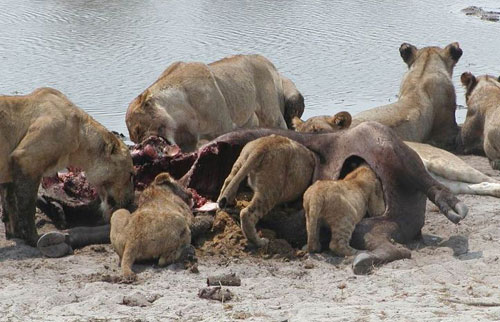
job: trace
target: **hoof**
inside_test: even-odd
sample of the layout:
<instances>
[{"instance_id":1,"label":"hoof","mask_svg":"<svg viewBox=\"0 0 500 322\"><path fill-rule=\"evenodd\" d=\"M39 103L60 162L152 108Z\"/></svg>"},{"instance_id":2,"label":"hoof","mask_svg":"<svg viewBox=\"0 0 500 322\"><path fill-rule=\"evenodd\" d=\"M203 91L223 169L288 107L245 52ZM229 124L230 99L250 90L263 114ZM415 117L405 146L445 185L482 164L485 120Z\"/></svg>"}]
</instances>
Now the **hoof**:
<instances>
[{"instance_id":1,"label":"hoof","mask_svg":"<svg viewBox=\"0 0 500 322\"><path fill-rule=\"evenodd\" d=\"M365 252L362 252L356 256L353 262L352 266L354 274L359 275L365 275L371 273L374 267L375 261L375 256Z\"/></svg>"},{"instance_id":2,"label":"hoof","mask_svg":"<svg viewBox=\"0 0 500 322\"><path fill-rule=\"evenodd\" d=\"M37 247L42 254L47 257L56 258L65 256L73 253L73 249L69 244L67 240L67 235L63 233L57 232L50 232L43 235L39 238L37 243Z\"/></svg>"}]
</instances>

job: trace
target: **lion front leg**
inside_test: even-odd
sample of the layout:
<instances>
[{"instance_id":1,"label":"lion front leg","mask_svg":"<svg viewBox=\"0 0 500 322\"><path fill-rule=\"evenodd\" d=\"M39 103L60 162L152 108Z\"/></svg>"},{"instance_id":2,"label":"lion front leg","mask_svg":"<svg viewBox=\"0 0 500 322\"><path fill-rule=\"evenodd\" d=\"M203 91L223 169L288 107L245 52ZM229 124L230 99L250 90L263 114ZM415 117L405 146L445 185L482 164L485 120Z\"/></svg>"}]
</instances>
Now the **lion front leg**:
<instances>
[{"instance_id":1,"label":"lion front leg","mask_svg":"<svg viewBox=\"0 0 500 322\"><path fill-rule=\"evenodd\" d=\"M28 176L22 175L20 172L16 171L14 180L13 189L15 200L15 212L12 213L11 217L12 221L11 225L12 229L12 237L23 239L31 246L35 246L39 237L36 228L35 223L36 201L40 180L34 180Z\"/></svg>"},{"instance_id":2,"label":"lion front leg","mask_svg":"<svg viewBox=\"0 0 500 322\"><path fill-rule=\"evenodd\" d=\"M13 223L16 219L11 217L15 216L16 211L15 207L16 207L13 187L13 183L5 183L0 185L0 192L2 211L2 221L5 225L5 229L6 239L10 239L14 237L13 234L14 229L13 227Z\"/></svg>"}]
</instances>

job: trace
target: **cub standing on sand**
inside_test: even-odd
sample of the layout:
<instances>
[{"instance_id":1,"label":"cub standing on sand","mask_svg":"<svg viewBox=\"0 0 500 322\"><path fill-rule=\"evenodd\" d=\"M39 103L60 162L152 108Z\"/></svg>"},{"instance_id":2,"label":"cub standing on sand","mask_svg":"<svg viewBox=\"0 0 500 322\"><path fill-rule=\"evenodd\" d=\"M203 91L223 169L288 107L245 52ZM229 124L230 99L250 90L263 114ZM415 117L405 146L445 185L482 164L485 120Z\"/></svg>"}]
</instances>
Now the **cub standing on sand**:
<instances>
[{"instance_id":1,"label":"cub standing on sand","mask_svg":"<svg viewBox=\"0 0 500 322\"><path fill-rule=\"evenodd\" d=\"M133 170L132 159L126 145L86 113L77 107L60 92L50 88L40 88L27 95L21 96L0 96L0 190L2 209L2 220L5 224L6 238L21 238L34 247L39 237L35 225L35 206L38 190L42 176L50 175L70 165L84 170L89 181L96 189L100 198L104 219L108 220L112 210L129 206L133 198Z\"/></svg>"},{"instance_id":2,"label":"cub standing on sand","mask_svg":"<svg viewBox=\"0 0 500 322\"><path fill-rule=\"evenodd\" d=\"M280 136L272 135L254 140L245 145L224 183L217 201L221 208L233 204L240 183L248 176L248 183L254 193L249 205L240 212L242 232L249 242L258 247L267 246L268 239L258 237L255 226L259 220L269 212L272 208L280 203L292 201L300 198L311 182L316 160L315 154L299 143L290 139Z\"/></svg>"},{"instance_id":3,"label":"cub standing on sand","mask_svg":"<svg viewBox=\"0 0 500 322\"><path fill-rule=\"evenodd\" d=\"M176 144L185 152L193 151L203 140L210 140L237 129L259 127L286 129L291 126L291 119L295 116L301 116L304 109L304 99L291 80L282 76L268 59L259 55L234 55L209 64L195 62L176 62L170 65L156 81L130 103L126 116L126 122L132 142L139 143L150 135L157 135L165 138L172 144Z\"/></svg>"},{"instance_id":4,"label":"cub standing on sand","mask_svg":"<svg viewBox=\"0 0 500 322\"><path fill-rule=\"evenodd\" d=\"M330 227L331 233L330 250L339 256L349 256L354 255L358 252L348 244L355 227L365 215L367 211L370 216L378 216L384 214L385 206L381 184L376 175L367 164L362 164L351 172L343 180L318 180L304 192L303 206L305 210L308 241L307 246L309 252L318 252L322 250L319 240L319 231L320 225L325 224Z\"/></svg>"},{"instance_id":5,"label":"cub standing on sand","mask_svg":"<svg viewBox=\"0 0 500 322\"><path fill-rule=\"evenodd\" d=\"M192 196L186 189L179 184L167 173L161 173L156 177L151 185L143 191L140 197L137 210L131 214L127 209L120 209L114 212L111 219L111 229L110 236L111 242L120 259L123 276L128 278L134 276L132 265L137 260L159 259L158 266L165 266L178 260L191 243L191 232L189 227L193 220L193 215L188 204L192 202Z\"/></svg>"},{"instance_id":6,"label":"cub standing on sand","mask_svg":"<svg viewBox=\"0 0 500 322\"><path fill-rule=\"evenodd\" d=\"M464 147L464 151L472 153L475 152L485 153L488 158L493 169L500 170L500 77L496 77L488 75L476 77L470 73L466 72L461 75L461 81L466 89L466 101L468 106L466 118L461 130L461 137Z\"/></svg>"}]
</instances>

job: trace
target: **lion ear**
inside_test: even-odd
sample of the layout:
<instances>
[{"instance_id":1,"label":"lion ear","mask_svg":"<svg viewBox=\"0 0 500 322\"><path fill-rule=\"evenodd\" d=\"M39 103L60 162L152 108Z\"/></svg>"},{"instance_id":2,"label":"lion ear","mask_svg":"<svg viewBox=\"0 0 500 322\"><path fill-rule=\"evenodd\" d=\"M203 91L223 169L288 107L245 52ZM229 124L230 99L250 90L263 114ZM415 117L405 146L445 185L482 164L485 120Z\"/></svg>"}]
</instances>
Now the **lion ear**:
<instances>
[{"instance_id":1,"label":"lion ear","mask_svg":"<svg viewBox=\"0 0 500 322\"><path fill-rule=\"evenodd\" d=\"M400 53L400 54L404 62L410 67L411 65L414 61L418 50L415 46L408 43L402 43L399 49Z\"/></svg>"},{"instance_id":2,"label":"lion ear","mask_svg":"<svg viewBox=\"0 0 500 322\"><path fill-rule=\"evenodd\" d=\"M157 175L154 180L154 184L159 185L168 185L172 184L175 181L168 172L164 172Z\"/></svg>"},{"instance_id":3,"label":"lion ear","mask_svg":"<svg viewBox=\"0 0 500 322\"><path fill-rule=\"evenodd\" d=\"M463 53L462 49L460 47L458 42L455 42L450 44L445 48L447 48L450 55L452 59L456 62L459 60Z\"/></svg>"},{"instance_id":4,"label":"lion ear","mask_svg":"<svg viewBox=\"0 0 500 322\"><path fill-rule=\"evenodd\" d=\"M147 111L151 109L152 109L152 102L151 100L152 98L149 92L149 90L146 90L138 96L138 105L143 107L143 109Z\"/></svg>"},{"instance_id":5,"label":"lion ear","mask_svg":"<svg viewBox=\"0 0 500 322\"><path fill-rule=\"evenodd\" d=\"M460 78L462 85L468 89L468 90L473 88L477 82L476 78L475 77L472 73L468 72L463 72Z\"/></svg>"},{"instance_id":6,"label":"lion ear","mask_svg":"<svg viewBox=\"0 0 500 322\"><path fill-rule=\"evenodd\" d=\"M352 121L352 117L350 113L346 111L342 111L329 118L328 123L333 126L335 126L341 129L345 129L350 127Z\"/></svg>"},{"instance_id":7,"label":"lion ear","mask_svg":"<svg viewBox=\"0 0 500 322\"><path fill-rule=\"evenodd\" d=\"M295 130L298 126L299 126L303 124L305 122L303 121L299 118L300 117L294 116L292 120L292 124Z\"/></svg>"},{"instance_id":8,"label":"lion ear","mask_svg":"<svg viewBox=\"0 0 500 322\"><path fill-rule=\"evenodd\" d=\"M498 82L500 82L500 75L497 79Z\"/></svg>"}]
</instances>

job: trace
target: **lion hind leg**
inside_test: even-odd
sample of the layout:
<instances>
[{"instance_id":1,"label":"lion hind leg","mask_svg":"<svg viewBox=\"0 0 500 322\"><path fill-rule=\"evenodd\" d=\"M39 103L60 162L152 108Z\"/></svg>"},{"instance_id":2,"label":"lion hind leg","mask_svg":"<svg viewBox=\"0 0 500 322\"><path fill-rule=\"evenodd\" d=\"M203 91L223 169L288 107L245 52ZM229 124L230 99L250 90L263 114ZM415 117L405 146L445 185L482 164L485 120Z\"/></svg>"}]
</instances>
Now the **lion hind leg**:
<instances>
[{"instance_id":1,"label":"lion hind leg","mask_svg":"<svg viewBox=\"0 0 500 322\"><path fill-rule=\"evenodd\" d=\"M158 262L158 266L163 267L176 262L179 261L184 253L189 250L189 248L191 241L191 233L189 228L186 224L186 226L174 240L170 240L171 245L176 245L176 248L169 248L169 250L163 253L159 258Z\"/></svg>"},{"instance_id":2,"label":"lion hind leg","mask_svg":"<svg viewBox=\"0 0 500 322\"><path fill-rule=\"evenodd\" d=\"M307 233L307 248L308 252L312 253L321 251L321 246L319 238L319 225L320 209L317 209L316 205L305 204L306 225Z\"/></svg>"},{"instance_id":3,"label":"lion hind leg","mask_svg":"<svg viewBox=\"0 0 500 322\"><path fill-rule=\"evenodd\" d=\"M267 246L269 241L265 238L258 237L256 229L256 225L259 219L263 217L275 205L269 200L265 200L265 198L271 198L270 194L264 197L257 191L256 191L249 205L241 211L240 215L241 225L242 230L243 234L248 241L259 248Z\"/></svg>"},{"instance_id":4,"label":"lion hind leg","mask_svg":"<svg viewBox=\"0 0 500 322\"><path fill-rule=\"evenodd\" d=\"M121 260L121 268L123 276L123 277L128 278L132 278L136 275L135 274L132 270L132 266L134 263L136 258L135 253L136 255L136 250L129 244L131 243L127 243L124 250Z\"/></svg>"},{"instance_id":5,"label":"lion hind leg","mask_svg":"<svg viewBox=\"0 0 500 322\"><path fill-rule=\"evenodd\" d=\"M331 240L329 246L330 250L334 253L340 256L351 256L356 255L358 251L350 246L349 243L356 224L355 219L348 213L347 213L335 223L330 223L331 233Z\"/></svg>"}]
</instances>

